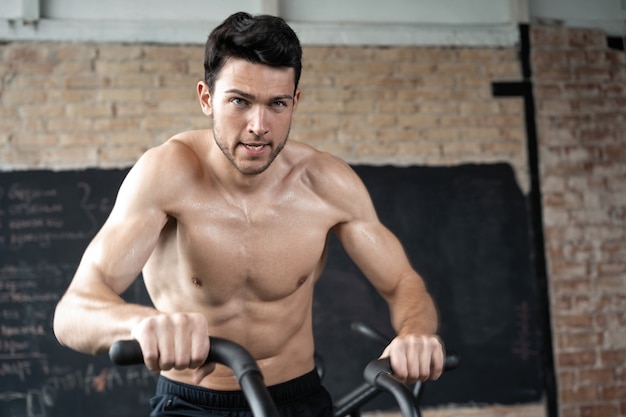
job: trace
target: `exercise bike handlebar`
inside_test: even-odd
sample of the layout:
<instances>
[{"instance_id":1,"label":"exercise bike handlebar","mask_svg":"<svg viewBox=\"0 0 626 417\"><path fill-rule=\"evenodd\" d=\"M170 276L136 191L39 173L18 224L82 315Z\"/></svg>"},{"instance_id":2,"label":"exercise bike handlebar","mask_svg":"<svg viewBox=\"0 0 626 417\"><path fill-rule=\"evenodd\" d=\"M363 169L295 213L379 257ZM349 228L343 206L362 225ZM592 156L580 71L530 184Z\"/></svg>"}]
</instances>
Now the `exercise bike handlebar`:
<instances>
[{"instance_id":1,"label":"exercise bike handlebar","mask_svg":"<svg viewBox=\"0 0 626 417\"><path fill-rule=\"evenodd\" d=\"M266 386L263 381L263 376L254 359L245 348L238 344L222 338L210 337L210 351L205 363L218 363L228 366L233 372L244 394L255 417L278 417L278 412ZM143 355L139 343L135 340L116 341L109 350L109 356L112 362L118 365L136 365L144 363Z\"/></svg>"},{"instance_id":2,"label":"exercise bike handlebar","mask_svg":"<svg viewBox=\"0 0 626 417\"><path fill-rule=\"evenodd\" d=\"M366 367L363 374L365 381L373 387L379 389L386 391L393 395L398 404L403 417L416 417L419 415L415 406L415 399L412 393L406 385L395 377L393 375L391 368L390 360L388 357L371 361ZM459 359L457 355L453 354L449 354L445 356L444 365L444 370L448 371L456 368L459 364Z\"/></svg>"},{"instance_id":3,"label":"exercise bike handlebar","mask_svg":"<svg viewBox=\"0 0 626 417\"><path fill-rule=\"evenodd\" d=\"M357 409L383 391L388 392L393 396L400 408L403 417L415 417L420 415L416 407L414 394L410 392L408 387L394 376L392 372L389 358L381 358L370 362L366 367L363 374L365 382L349 394L341 398L336 402L334 412L334 417L341 417L350 414L353 410ZM456 369L459 365L460 361L459 357L453 353L448 353L444 360L444 371L450 371Z\"/></svg>"},{"instance_id":4,"label":"exercise bike handlebar","mask_svg":"<svg viewBox=\"0 0 626 417\"><path fill-rule=\"evenodd\" d=\"M371 361L366 367L363 374L365 382L348 394L338 399L335 404L334 417L343 417L350 414L385 390L393 396L400 408L403 417L417 417L421 415L416 405L416 392L412 393L407 386L393 375L389 358L382 358ZM390 338L370 326L360 322L355 322L351 324L352 330L384 345L390 342ZM444 371L450 371L456 369L460 363L459 356L451 352L447 352L444 361ZM415 388L422 384L416 383Z\"/></svg>"}]
</instances>

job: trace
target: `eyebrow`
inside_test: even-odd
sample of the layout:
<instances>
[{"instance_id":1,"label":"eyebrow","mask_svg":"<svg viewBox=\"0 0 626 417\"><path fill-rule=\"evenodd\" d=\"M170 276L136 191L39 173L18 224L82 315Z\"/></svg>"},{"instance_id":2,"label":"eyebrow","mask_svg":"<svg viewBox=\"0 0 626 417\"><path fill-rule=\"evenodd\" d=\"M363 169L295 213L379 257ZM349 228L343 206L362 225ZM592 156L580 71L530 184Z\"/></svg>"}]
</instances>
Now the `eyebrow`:
<instances>
[{"instance_id":1,"label":"eyebrow","mask_svg":"<svg viewBox=\"0 0 626 417\"><path fill-rule=\"evenodd\" d=\"M226 91L225 92L225 93L236 94L241 96L246 99L251 100L257 99L255 98L257 97L252 94L247 93L237 89L230 89ZM282 100L286 99L291 100L293 100L293 96L288 94L283 94L285 95L280 95L272 97L271 101Z\"/></svg>"}]
</instances>

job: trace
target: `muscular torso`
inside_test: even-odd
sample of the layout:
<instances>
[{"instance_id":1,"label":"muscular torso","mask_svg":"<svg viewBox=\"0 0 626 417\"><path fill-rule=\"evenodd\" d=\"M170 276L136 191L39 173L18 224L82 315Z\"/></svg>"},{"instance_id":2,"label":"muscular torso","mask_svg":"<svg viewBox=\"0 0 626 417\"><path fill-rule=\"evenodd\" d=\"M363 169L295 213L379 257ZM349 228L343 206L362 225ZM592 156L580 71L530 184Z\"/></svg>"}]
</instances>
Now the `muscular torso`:
<instances>
[{"instance_id":1,"label":"muscular torso","mask_svg":"<svg viewBox=\"0 0 626 417\"><path fill-rule=\"evenodd\" d=\"M156 308L163 312L200 311L207 317L210 334L233 340L245 346L257 360L267 384L276 384L296 377L314 369L311 309L313 288L323 269L327 234L341 219L340 213L315 191L306 168L295 161L295 165L284 168L278 165L276 171L279 177L263 190L233 195L220 188L208 172L194 179L168 208L168 219L153 253L143 271L146 285ZM202 381L202 385L214 389L238 389L229 369L219 368ZM191 371L172 371L163 373L168 377L191 384ZM285 149L285 160L289 162L289 149Z\"/></svg>"}]
</instances>

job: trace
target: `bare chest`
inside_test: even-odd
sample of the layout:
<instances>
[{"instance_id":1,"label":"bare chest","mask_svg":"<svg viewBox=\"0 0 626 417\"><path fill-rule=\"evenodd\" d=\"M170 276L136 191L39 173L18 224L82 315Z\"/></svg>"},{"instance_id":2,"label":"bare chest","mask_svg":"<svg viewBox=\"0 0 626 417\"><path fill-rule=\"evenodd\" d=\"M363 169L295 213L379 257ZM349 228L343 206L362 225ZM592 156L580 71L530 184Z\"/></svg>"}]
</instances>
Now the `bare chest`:
<instances>
[{"instance_id":1,"label":"bare chest","mask_svg":"<svg viewBox=\"0 0 626 417\"><path fill-rule=\"evenodd\" d=\"M171 230L164 232L159 247L165 257L175 261L178 286L191 289L190 295L204 297L209 303L218 305L236 299L255 301L272 301L286 299L304 286L311 287L323 268L327 235L332 223L322 208L314 204L290 200L271 202L243 207L219 201L214 203L189 205L176 217L170 226Z\"/></svg>"}]
</instances>

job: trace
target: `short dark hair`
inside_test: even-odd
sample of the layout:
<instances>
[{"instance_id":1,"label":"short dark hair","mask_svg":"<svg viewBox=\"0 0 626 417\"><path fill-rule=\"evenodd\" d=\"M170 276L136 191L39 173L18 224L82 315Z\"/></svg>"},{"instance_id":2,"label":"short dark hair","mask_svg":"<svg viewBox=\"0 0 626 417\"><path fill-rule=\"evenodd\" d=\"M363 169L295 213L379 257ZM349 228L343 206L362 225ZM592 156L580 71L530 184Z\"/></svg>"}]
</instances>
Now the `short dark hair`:
<instances>
[{"instance_id":1,"label":"short dark hair","mask_svg":"<svg viewBox=\"0 0 626 417\"><path fill-rule=\"evenodd\" d=\"M239 12L230 16L211 32L206 43L204 68L205 72L205 81L209 88L209 92L213 94L215 82L220 71L228 58L234 57L244 59L252 63L258 63L276 67L289 67L294 68L295 88L297 88L302 70L302 49L298 38L294 31L282 18L268 15L261 15L253 16L244 12Z\"/></svg>"}]
</instances>

